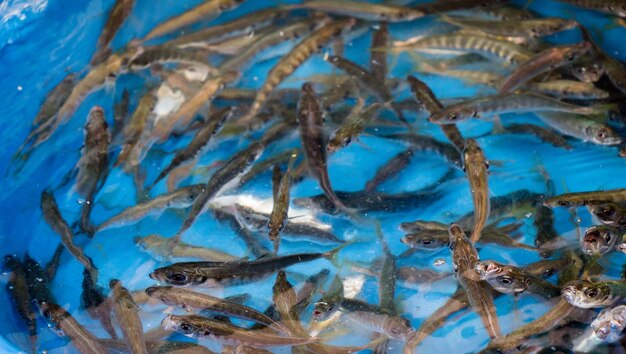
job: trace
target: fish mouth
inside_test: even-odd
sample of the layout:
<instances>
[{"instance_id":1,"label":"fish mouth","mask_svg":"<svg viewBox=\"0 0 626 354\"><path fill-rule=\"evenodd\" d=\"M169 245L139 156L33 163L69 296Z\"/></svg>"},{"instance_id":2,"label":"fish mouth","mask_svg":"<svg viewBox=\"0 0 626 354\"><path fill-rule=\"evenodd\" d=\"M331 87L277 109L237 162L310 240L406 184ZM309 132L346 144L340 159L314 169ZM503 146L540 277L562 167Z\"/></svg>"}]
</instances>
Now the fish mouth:
<instances>
[{"instance_id":1,"label":"fish mouth","mask_svg":"<svg viewBox=\"0 0 626 354\"><path fill-rule=\"evenodd\" d=\"M158 278L155 272L151 272L149 275L150 278L154 280L158 280Z\"/></svg>"},{"instance_id":2,"label":"fish mouth","mask_svg":"<svg viewBox=\"0 0 626 354\"><path fill-rule=\"evenodd\" d=\"M167 315L161 322L161 326L166 330L175 331L177 326L176 325L175 321L173 320L172 315Z\"/></svg>"}]
</instances>

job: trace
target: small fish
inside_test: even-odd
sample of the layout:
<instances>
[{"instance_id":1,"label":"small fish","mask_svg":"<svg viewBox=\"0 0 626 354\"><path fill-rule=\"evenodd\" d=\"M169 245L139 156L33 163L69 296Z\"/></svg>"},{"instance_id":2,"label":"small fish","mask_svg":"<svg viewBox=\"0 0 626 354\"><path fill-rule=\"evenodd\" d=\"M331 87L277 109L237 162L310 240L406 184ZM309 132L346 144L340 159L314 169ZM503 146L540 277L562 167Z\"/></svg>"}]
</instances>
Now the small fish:
<instances>
[{"instance_id":1,"label":"small fish","mask_svg":"<svg viewBox=\"0 0 626 354\"><path fill-rule=\"evenodd\" d=\"M245 149L232 156L226 164L214 173L192 205L191 209L188 214L181 227L172 240L174 244L180 240L181 235L193 225L198 217L204 210L211 199L225 190L237 185L241 177L259 157L262 154L264 147L263 143L257 142L251 144Z\"/></svg>"},{"instance_id":2,"label":"small fish","mask_svg":"<svg viewBox=\"0 0 626 354\"><path fill-rule=\"evenodd\" d=\"M167 286L153 286L145 289L147 295L160 301L169 306L176 306L181 307L187 311L201 311L228 316L263 324L277 331L288 334L290 333L289 329L274 320L266 315L251 308L226 299L222 299L189 290Z\"/></svg>"},{"instance_id":3,"label":"small fish","mask_svg":"<svg viewBox=\"0 0 626 354\"><path fill-rule=\"evenodd\" d=\"M107 55L109 55L110 51L109 45L124 22L129 16L136 0L116 0L116 1L112 8L102 31L98 39L95 52L91 60L91 65L96 65L105 60Z\"/></svg>"},{"instance_id":4,"label":"small fish","mask_svg":"<svg viewBox=\"0 0 626 354\"><path fill-rule=\"evenodd\" d=\"M417 4L415 7L426 14L430 15L454 11L465 10L471 9L473 11L477 9L492 8L496 5L502 5L507 2L503 0L448 0L444 1L440 1Z\"/></svg>"},{"instance_id":5,"label":"small fish","mask_svg":"<svg viewBox=\"0 0 626 354\"><path fill-rule=\"evenodd\" d=\"M298 116L299 130L307 166L310 172L317 180L324 193L334 206L342 210L347 210L347 208L335 193L333 189L328 175L327 162L327 150L325 145L323 118L320 103L311 83L305 83L302 87L302 91L298 105Z\"/></svg>"},{"instance_id":6,"label":"small fish","mask_svg":"<svg viewBox=\"0 0 626 354\"><path fill-rule=\"evenodd\" d=\"M125 125L128 120L130 101L130 94L128 90L124 89L122 93L121 97L119 101L115 103L113 113L113 126L110 132L111 139L111 143L117 145L119 142L119 136L123 130Z\"/></svg>"},{"instance_id":7,"label":"small fish","mask_svg":"<svg viewBox=\"0 0 626 354\"><path fill-rule=\"evenodd\" d=\"M183 316L171 315L167 315L161 323L162 327L169 329L191 338L200 339L208 339L220 342L224 344L233 345L243 344L258 347L271 347L301 345L314 342L319 339L313 338L287 337L269 333L251 330L223 322L197 315L187 315Z\"/></svg>"},{"instance_id":8,"label":"small fish","mask_svg":"<svg viewBox=\"0 0 626 354\"><path fill-rule=\"evenodd\" d=\"M272 179L273 189L273 205L271 213L269 217L267 225L269 232L269 237L274 246L274 254L277 254L278 249L280 242L280 233L284 228L287 221L290 200L291 174L292 166L295 160L295 156L292 157L286 172L283 174L277 165L274 166Z\"/></svg>"},{"instance_id":9,"label":"small fish","mask_svg":"<svg viewBox=\"0 0 626 354\"><path fill-rule=\"evenodd\" d=\"M335 37L339 36L344 31L352 27L357 22L353 19L347 19L343 20L337 20L324 25L300 42L271 69L264 83L259 90L253 103L249 111L240 121L246 122L250 121L264 106L269 96L274 90L286 77L290 75L303 63L311 56Z\"/></svg>"},{"instance_id":10,"label":"small fish","mask_svg":"<svg viewBox=\"0 0 626 354\"><path fill-rule=\"evenodd\" d=\"M585 114L595 114L599 113L599 108L578 106L556 100L552 98L534 93L515 93L501 95L489 96L473 99L449 106L437 113L433 114L429 117L429 121L439 124L448 124L475 117L507 113L548 112L559 112Z\"/></svg>"},{"instance_id":11,"label":"small fish","mask_svg":"<svg viewBox=\"0 0 626 354\"><path fill-rule=\"evenodd\" d=\"M109 286L112 292L112 301L114 313L118 323L122 331L124 340L133 354L143 353L147 354L147 350L143 332L142 322L139 316L139 309L128 290L124 288L119 280L114 279L110 281Z\"/></svg>"},{"instance_id":12,"label":"small fish","mask_svg":"<svg viewBox=\"0 0 626 354\"><path fill-rule=\"evenodd\" d=\"M563 148L569 150L572 148L565 138L558 133L550 129L531 124L517 123L506 125L504 129L509 132L516 134L532 134L538 137L541 141L549 143L553 146Z\"/></svg>"},{"instance_id":13,"label":"small fish","mask_svg":"<svg viewBox=\"0 0 626 354\"><path fill-rule=\"evenodd\" d=\"M581 248L584 253L590 256L597 255L603 255L613 250L617 242L621 242L623 237L624 233L615 227L604 225L600 225L596 226L593 226L587 229L581 241Z\"/></svg>"},{"instance_id":14,"label":"small fish","mask_svg":"<svg viewBox=\"0 0 626 354\"><path fill-rule=\"evenodd\" d=\"M67 311L55 303L46 303L41 305L41 312L43 317L50 322L64 335L70 338L71 342L76 348L80 352L84 354L105 354L109 353L105 346L101 344L98 338L84 327Z\"/></svg>"},{"instance_id":15,"label":"small fish","mask_svg":"<svg viewBox=\"0 0 626 354\"><path fill-rule=\"evenodd\" d=\"M535 240L534 243L536 247L541 248L545 245L558 239L559 235L554 226L554 214L551 208L549 208L543 205L540 205L535 208L533 223L536 230Z\"/></svg>"},{"instance_id":16,"label":"small fish","mask_svg":"<svg viewBox=\"0 0 626 354\"><path fill-rule=\"evenodd\" d=\"M476 250L461 228L455 224L451 224L449 228L450 246L455 272L460 285L465 289L471 308L478 313L491 339L503 336L502 335L496 312L492 294L487 283L483 281L478 281L469 277L479 259L478 255Z\"/></svg>"},{"instance_id":17,"label":"small fish","mask_svg":"<svg viewBox=\"0 0 626 354\"><path fill-rule=\"evenodd\" d=\"M451 24L462 27L480 31L496 36L508 36L533 38L547 36L579 26L577 21L558 18L551 18L531 19L498 21L477 19L478 20L459 17L441 16L442 20Z\"/></svg>"},{"instance_id":18,"label":"small fish","mask_svg":"<svg viewBox=\"0 0 626 354\"><path fill-rule=\"evenodd\" d=\"M433 91L423 82L414 76L410 75L406 77L416 101L422 104L431 115L442 110L444 107L436 97ZM454 145L457 150L462 154L465 148L465 141L456 125L452 124L440 125L441 129L450 142Z\"/></svg>"},{"instance_id":19,"label":"small fish","mask_svg":"<svg viewBox=\"0 0 626 354\"><path fill-rule=\"evenodd\" d=\"M7 284L7 292L10 296L14 307L17 313L27 326L30 339L32 352L36 352L37 333L36 316L32 306L31 297L29 291L29 287L24 266L15 256L9 255L4 257L4 266L11 271Z\"/></svg>"},{"instance_id":20,"label":"small fish","mask_svg":"<svg viewBox=\"0 0 626 354\"><path fill-rule=\"evenodd\" d=\"M246 0L208 0L179 15L173 17L160 24L153 29L144 37L144 41L165 35L183 28L202 20L210 20L225 11L231 10L235 8Z\"/></svg>"},{"instance_id":21,"label":"small fish","mask_svg":"<svg viewBox=\"0 0 626 354\"><path fill-rule=\"evenodd\" d=\"M610 202L621 203L626 202L626 189L616 189L612 190L605 190L585 192L568 193L559 195L548 199L544 201L544 205L551 207L559 206L564 207L572 207L584 205L594 202Z\"/></svg>"},{"instance_id":22,"label":"small fish","mask_svg":"<svg viewBox=\"0 0 626 354\"><path fill-rule=\"evenodd\" d=\"M602 310L590 325L596 336L604 341L611 343L611 342L615 342L622 338L624 330L626 326L626 305L619 305Z\"/></svg>"},{"instance_id":23,"label":"small fish","mask_svg":"<svg viewBox=\"0 0 626 354\"><path fill-rule=\"evenodd\" d=\"M577 63L570 65L570 70L571 74L579 80L586 83L594 83L600 80L600 79L604 74L604 69L602 61L595 60L591 59L584 60L580 59Z\"/></svg>"},{"instance_id":24,"label":"small fish","mask_svg":"<svg viewBox=\"0 0 626 354\"><path fill-rule=\"evenodd\" d=\"M98 275L98 271L90 258L84 254L81 248L74 244L73 239L74 236L69 226L62 216L55 199L51 192L43 190L41 198L41 209L45 220L52 230L59 235L64 246L72 256L86 268L87 268L92 275L93 279L97 279Z\"/></svg>"},{"instance_id":25,"label":"small fish","mask_svg":"<svg viewBox=\"0 0 626 354\"><path fill-rule=\"evenodd\" d=\"M203 192L206 187L203 183L179 188L172 192L163 194L143 202L127 208L103 222L97 226L97 231L102 231L111 228L120 227L132 224L151 214L160 214L165 210L171 208L181 209L186 208L193 204L198 197Z\"/></svg>"},{"instance_id":26,"label":"small fish","mask_svg":"<svg viewBox=\"0 0 626 354\"><path fill-rule=\"evenodd\" d=\"M178 242L173 245L170 239L157 234L153 234L143 237L135 237L134 242L145 251L160 259L166 259L170 257L194 258L206 261L226 262L230 261L234 261L240 258L213 248L202 247L189 244L182 242Z\"/></svg>"},{"instance_id":27,"label":"small fish","mask_svg":"<svg viewBox=\"0 0 626 354\"><path fill-rule=\"evenodd\" d=\"M470 240L474 243L479 240L483 229L489 216L490 208L490 203L488 181L488 172L489 164L485 157L483 150L474 139L467 139L465 143L464 158L464 168L469 181L475 212L474 211L475 218L474 227L471 234Z\"/></svg>"},{"instance_id":28,"label":"small fish","mask_svg":"<svg viewBox=\"0 0 626 354\"><path fill-rule=\"evenodd\" d=\"M325 12L333 15L346 16L368 21L397 22L404 22L413 20L424 16L424 13L409 7L396 6L384 4L366 3L349 0L334 1L328 0L307 0L304 3L290 6L289 8L298 9L306 9Z\"/></svg>"},{"instance_id":29,"label":"small fish","mask_svg":"<svg viewBox=\"0 0 626 354\"><path fill-rule=\"evenodd\" d=\"M287 163L293 155L297 155L301 153L301 149L297 148L287 149L265 159L258 161L241 179L241 184L244 185L259 175L268 170L273 166L279 164Z\"/></svg>"},{"instance_id":30,"label":"small fish","mask_svg":"<svg viewBox=\"0 0 626 354\"><path fill-rule=\"evenodd\" d=\"M610 306L622 300L626 297L626 284L620 281L611 281L593 282L585 280L575 280L566 284L562 290L562 298L570 304L577 307L584 308L602 308Z\"/></svg>"},{"instance_id":31,"label":"small fish","mask_svg":"<svg viewBox=\"0 0 626 354\"><path fill-rule=\"evenodd\" d=\"M90 317L99 321L112 339L118 339L117 334L112 324L111 313L112 311L111 304L103 293L103 289L99 286L95 284L90 272L85 268L83 272L83 276L81 298L81 307L86 310Z\"/></svg>"},{"instance_id":32,"label":"small fish","mask_svg":"<svg viewBox=\"0 0 626 354\"><path fill-rule=\"evenodd\" d=\"M235 107L228 107L216 111L209 117L203 126L196 134L190 143L185 148L178 150L171 161L159 174L156 179L148 189L150 189L162 179L166 177L169 173L185 162L196 157L209 142L213 136L217 134L225 122L231 118L235 112Z\"/></svg>"},{"instance_id":33,"label":"small fish","mask_svg":"<svg viewBox=\"0 0 626 354\"><path fill-rule=\"evenodd\" d=\"M138 150L141 148L140 141L149 120L149 118L157 102L154 90L150 90L141 98L128 123L123 126L122 135L124 142L121 151L114 165L117 166L123 163L125 171L130 171L132 167L140 163L138 156L142 153Z\"/></svg>"},{"instance_id":34,"label":"small fish","mask_svg":"<svg viewBox=\"0 0 626 354\"><path fill-rule=\"evenodd\" d=\"M377 103L373 103L361 111L355 112L351 112L345 120L331 135L326 145L326 149L329 153L333 153L340 149L350 144L353 139L357 138L363 131L368 123L374 120L377 114L382 107L383 106Z\"/></svg>"},{"instance_id":35,"label":"small fish","mask_svg":"<svg viewBox=\"0 0 626 354\"><path fill-rule=\"evenodd\" d=\"M602 223L606 225L613 225L617 226L622 227L626 226L626 203L619 203L600 201L587 202L586 206L589 212Z\"/></svg>"},{"instance_id":36,"label":"small fish","mask_svg":"<svg viewBox=\"0 0 626 354\"><path fill-rule=\"evenodd\" d=\"M295 311L295 307L297 303L297 294L292 284L287 280L285 272L281 270L282 271L278 271L276 279L272 288L272 304L280 316L281 322L285 324L296 336L307 337L308 335L306 331L302 326L300 322L299 317Z\"/></svg>"},{"instance_id":37,"label":"small fish","mask_svg":"<svg viewBox=\"0 0 626 354\"><path fill-rule=\"evenodd\" d=\"M609 93L606 91L597 87L591 83L571 80L552 80L544 82L532 82L525 85L532 90L554 97L563 99L582 100L603 99L609 97Z\"/></svg>"},{"instance_id":38,"label":"small fish","mask_svg":"<svg viewBox=\"0 0 626 354\"><path fill-rule=\"evenodd\" d=\"M306 253L272 257L263 257L253 261L244 260L229 262L188 262L176 263L156 270L149 275L153 279L179 287L204 285L211 287L219 285L225 286L248 283L265 278L277 271L298 263L311 261L322 258L333 259L338 252L349 244L347 243L330 251L322 253Z\"/></svg>"},{"instance_id":39,"label":"small fish","mask_svg":"<svg viewBox=\"0 0 626 354\"><path fill-rule=\"evenodd\" d=\"M591 43L584 41L580 43L572 45L565 45L553 47L543 51L535 55L517 67L515 71L508 76L500 87L498 93L501 94L512 92L529 81L542 74L568 64L572 62L590 51L592 47Z\"/></svg>"},{"instance_id":40,"label":"small fish","mask_svg":"<svg viewBox=\"0 0 626 354\"><path fill-rule=\"evenodd\" d=\"M414 154L414 150L410 148L397 154L384 165L377 171L375 176L366 183L365 190L367 192L372 192L376 190L378 186L386 181L391 179L397 175L408 166Z\"/></svg>"},{"instance_id":41,"label":"small fish","mask_svg":"<svg viewBox=\"0 0 626 354\"><path fill-rule=\"evenodd\" d=\"M559 112L542 112L536 115L546 124L563 134L588 142L599 145L618 145L624 140L612 127L598 119L584 115Z\"/></svg>"},{"instance_id":42,"label":"small fish","mask_svg":"<svg viewBox=\"0 0 626 354\"><path fill-rule=\"evenodd\" d=\"M33 259L27 254L23 262L29 289L29 293L31 298L40 309L42 304L55 302L55 298L50 289L51 279L54 278L49 277L47 272Z\"/></svg>"},{"instance_id":43,"label":"small fish","mask_svg":"<svg viewBox=\"0 0 626 354\"><path fill-rule=\"evenodd\" d=\"M559 0L562 2L581 7L598 11L617 16L622 18L626 18L626 5L620 0Z\"/></svg>"},{"instance_id":44,"label":"small fish","mask_svg":"<svg viewBox=\"0 0 626 354\"><path fill-rule=\"evenodd\" d=\"M370 71L376 80L383 84L384 84L387 79L388 72L387 53L383 52L371 51L370 56ZM387 22L380 22L378 26L372 34L371 48L385 47L388 45L389 37L389 27Z\"/></svg>"},{"instance_id":45,"label":"small fish","mask_svg":"<svg viewBox=\"0 0 626 354\"><path fill-rule=\"evenodd\" d=\"M560 289L556 286L538 277L532 275L519 268L510 265L506 265L493 261L490 260L486 261L478 261L473 269L480 278L488 283L497 291L509 294L516 294L528 291L542 296L548 299L560 296Z\"/></svg>"}]
</instances>

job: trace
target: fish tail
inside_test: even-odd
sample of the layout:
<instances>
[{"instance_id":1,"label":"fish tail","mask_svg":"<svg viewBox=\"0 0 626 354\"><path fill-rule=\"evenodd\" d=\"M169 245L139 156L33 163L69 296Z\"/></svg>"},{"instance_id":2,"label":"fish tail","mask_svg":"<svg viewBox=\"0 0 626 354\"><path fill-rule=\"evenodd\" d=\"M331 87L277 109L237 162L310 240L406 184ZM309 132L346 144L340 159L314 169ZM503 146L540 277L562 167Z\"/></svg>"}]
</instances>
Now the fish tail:
<instances>
[{"instance_id":1,"label":"fish tail","mask_svg":"<svg viewBox=\"0 0 626 354\"><path fill-rule=\"evenodd\" d=\"M322 254L323 257L329 260L332 264L338 268L342 265L339 264L338 257L338 253L343 249L346 247L355 243L355 240L351 240L333 249Z\"/></svg>"}]
</instances>

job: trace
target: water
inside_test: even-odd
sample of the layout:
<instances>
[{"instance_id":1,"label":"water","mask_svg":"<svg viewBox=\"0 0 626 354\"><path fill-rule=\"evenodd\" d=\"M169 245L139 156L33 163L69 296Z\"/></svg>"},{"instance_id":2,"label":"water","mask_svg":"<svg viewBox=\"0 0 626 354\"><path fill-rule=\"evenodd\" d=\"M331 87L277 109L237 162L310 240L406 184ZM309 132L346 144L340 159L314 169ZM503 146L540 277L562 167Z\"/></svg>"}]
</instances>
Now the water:
<instances>
[{"instance_id":1,"label":"water","mask_svg":"<svg viewBox=\"0 0 626 354\"><path fill-rule=\"evenodd\" d=\"M48 92L69 72L84 74L112 1L44 0L7 0L0 4L0 75L3 79L0 88L1 146L0 167L4 177L1 201L0 244L4 254L29 255L43 264L49 260L60 239L43 220L38 204L42 190L51 186L64 217L71 223L78 220L84 200L69 186L57 187L78 160L83 139L82 127L90 107L97 104L105 108L107 120L112 123L112 108L126 87L131 91L131 110L146 90L147 71L120 76L115 85L108 85L88 96L65 126L33 153L19 174L10 173L10 158L28 132L32 120ZM603 147L571 139L572 150L558 149L526 134L491 134L491 120L475 120L458 124L465 137L476 137L492 164L488 181L492 198L523 189L545 194L545 183L535 167L541 162L554 182L557 192L623 188L626 167L613 147ZM140 290L156 283L147 274L168 262L155 259L135 246L132 238L156 233L168 236L175 234L185 214L171 209L156 217L147 217L139 223L98 233L92 241L79 234L75 240L100 269L99 285L108 289L108 279L119 278L127 289ZM297 286L308 276L324 268L350 281L351 291L358 299L378 304L378 278L368 276L362 279L351 265L368 268L383 252L374 227L319 213L318 218L332 225L335 236L356 242L340 253L340 269L324 259L288 267L288 279ZM403 233L398 227L401 222L422 219L451 223L473 209L468 183L461 170L456 169L452 178L435 188L442 196L421 206L395 212L371 212L366 217L379 220L391 253L397 256L407 249L399 240ZM329 158L329 173L335 191L360 191L384 163L407 147L403 143L381 138L373 130ZM394 301L415 329L457 289L457 281L450 277L428 284L398 284ZM420 346L419 350L439 349L454 352L476 352L489 342L478 316L467 314L454 316ZM600 33L605 51L624 61L626 57L623 47L626 29L614 26L606 16L550 1L528 3L529 8L543 16L575 18L596 33ZM98 337L107 337L100 324L88 316L80 305L82 266L65 252L51 288L59 304ZM162 1L156 7L152 1L139 1L111 44L117 50L134 38L141 37L161 21L190 7L194 2ZM420 190L438 180L451 167L445 160L431 153L417 153L402 174L378 187L380 191L391 194ZM215 220L211 213L202 216L184 236L185 242L219 249L239 257L253 256L229 224ZM132 177L115 167L97 195L92 217L96 225L136 202ZM538 297L525 295L517 298L502 296L495 301L504 334L541 316L550 305ZM442 76L419 75L441 99L487 94L493 91ZM262 52L236 86L257 89L280 56L287 52L291 45L284 45ZM13 312L6 310L0 327L2 353L28 349L28 340L22 320ZM227 296L244 293L253 295L246 304L261 310L271 303L272 278L248 285L210 290L212 295ZM299 68L281 87L297 88L313 75L338 72L322 59L332 49L326 49ZM535 253L490 245L480 248L480 257L522 266L540 259ZM397 262L401 266L409 265L441 272L453 271L448 249L435 253L419 253ZM582 230L594 223L587 212L580 208L575 224L566 210L557 209L555 228L564 238L575 242L578 224ZM225 138L215 143L199 162L202 166L227 158L248 144L246 138ZM66 337L59 337L38 318L39 350L53 354L75 350ZM271 204L271 174L269 170L230 194L254 196ZM169 159L163 155L185 145L188 139L179 139L157 146L158 151L144 161L151 182ZM370 44L371 31L365 31L346 42L344 56L364 66L369 63L364 51ZM402 79L415 70L407 55L401 55L394 64L390 75L402 81L394 96L399 100L411 97ZM333 245L283 238L279 253L319 252L331 249ZM404 39L420 29L439 30L432 19L422 19L409 25L391 24L392 38ZM214 23L232 20L261 7L285 4L272 1L248 1L236 10L222 14ZM355 327L353 332L328 339L330 344L361 345L369 341L370 333ZM144 330L156 329L164 316L160 305L141 306ZM409 115L421 133L446 141L437 126L426 122L423 114ZM292 198L320 194L317 182L309 177L291 189ZM614 253L602 259L607 277L618 278L624 255ZM521 242L534 244L533 214L522 215ZM265 150L262 160L299 143L296 133ZM573 30L548 37L551 43L571 43L580 39L579 33ZM533 114L503 115L504 122L539 122ZM184 185L205 182L209 175L201 170L184 180ZM5 310L12 307L7 291L1 291L0 304ZM392 340L391 352L400 352L403 343ZM200 342L218 352L221 345L210 341ZM153 197L166 191L162 182L152 192ZM304 323L310 322L311 306L303 314ZM171 338L184 341L184 336L176 335ZM8 282L8 271L0 277ZM512 2L525 7L525 2Z\"/></svg>"}]
</instances>

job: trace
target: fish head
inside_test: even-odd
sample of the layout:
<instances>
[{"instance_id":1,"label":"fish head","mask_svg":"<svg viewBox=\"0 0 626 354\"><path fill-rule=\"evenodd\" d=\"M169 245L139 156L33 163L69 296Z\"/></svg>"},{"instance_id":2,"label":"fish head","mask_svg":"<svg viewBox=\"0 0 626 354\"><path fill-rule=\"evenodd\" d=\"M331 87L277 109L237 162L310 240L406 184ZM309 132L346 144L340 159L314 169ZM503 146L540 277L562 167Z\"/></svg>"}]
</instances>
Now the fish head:
<instances>
[{"instance_id":1,"label":"fish head","mask_svg":"<svg viewBox=\"0 0 626 354\"><path fill-rule=\"evenodd\" d=\"M419 232L408 234L402 237L401 240L402 243L412 248L423 250L437 250L445 247L448 242L448 237L440 237L439 233L435 231L425 230Z\"/></svg>"},{"instance_id":2,"label":"fish head","mask_svg":"<svg viewBox=\"0 0 626 354\"><path fill-rule=\"evenodd\" d=\"M615 132L612 128L603 124L591 124L585 128L585 135L588 139L596 144L601 145L618 145L622 143L622 139L620 135Z\"/></svg>"},{"instance_id":3,"label":"fish head","mask_svg":"<svg viewBox=\"0 0 626 354\"><path fill-rule=\"evenodd\" d=\"M562 56L564 61L570 63L568 62L573 62L580 57L585 54L591 49L593 45L587 41L583 41L583 42L569 46L566 46L566 49L563 51Z\"/></svg>"},{"instance_id":4,"label":"fish head","mask_svg":"<svg viewBox=\"0 0 626 354\"><path fill-rule=\"evenodd\" d=\"M321 301L314 304L314 308L312 314L312 319L317 322L323 321L329 318L337 311L338 311L338 307L335 303L331 302L325 302Z\"/></svg>"},{"instance_id":5,"label":"fish head","mask_svg":"<svg viewBox=\"0 0 626 354\"><path fill-rule=\"evenodd\" d=\"M599 63L595 63L585 62L585 63L572 66L572 74L579 80L588 83L595 83L601 78L604 73L604 67Z\"/></svg>"},{"instance_id":6,"label":"fish head","mask_svg":"<svg viewBox=\"0 0 626 354\"><path fill-rule=\"evenodd\" d=\"M176 305L178 303L175 301L173 301L174 296L170 290L173 287L169 286L151 286L144 290L149 297L157 299L167 305L172 306Z\"/></svg>"},{"instance_id":7,"label":"fish head","mask_svg":"<svg viewBox=\"0 0 626 354\"><path fill-rule=\"evenodd\" d=\"M497 276L502 273L503 269L502 265L494 261L487 260L485 261L480 261L476 263L474 267L474 271L478 274L482 281L483 280Z\"/></svg>"},{"instance_id":8,"label":"fish head","mask_svg":"<svg viewBox=\"0 0 626 354\"><path fill-rule=\"evenodd\" d=\"M55 329L58 335L63 335L62 331L60 328L60 324L66 317L70 316L68 312L60 306L56 304L52 303L41 303L38 307L41 315L49 324L48 326Z\"/></svg>"},{"instance_id":9,"label":"fish head","mask_svg":"<svg viewBox=\"0 0 626 354\"><path fill-rule=\"evenodd\" d=\"M604 254L612 250L618 238L619 233L617 229L609 226L602 225L600 226L595 226L588 229L583 237L581 244L581 248L585 254L589 255Z\"/></svg>"},{"instance_id":10,"label":"fish head","mask_svg":"<svg viewBox=\"0 0 626 354\"><path fill-rule=\"evenodd\" d=\"M604 321L594 326L592 325L595 334L598 338L603 340L607 340L612 331L610 322L606 321Z\"/></svg>"},{"instance_id":11,"label":"fish head","mask_svg":"<svg viewBox=\"0 0 626 354\"><path fill-rule=\"evenodd\" d=\"M165 267L156 269L149 275L152 279L160 281L179 287L184 287L203 284L207 281L207 277L196 273L193 267L187 267L179 263L180 264L175 264Z\"/></svg>"},{"instance_id":12,"label":"fish head","mask_svg":"<svg viewBox=\"0 0 626 354\"><path fill-rule=\"evenodd\" d=\"M201 329L196 326L193 322L188 320L187 316L170 315L168 315L162 320L161 325L164 329L176 332L191 338L198 338L198 334L200 333Z\"/></svg>"},{"instance_id":13,"label":"fish head","mask_svg":"<svg viewBox=\"0 0 626 354\"><path fill-rule=\"evenodd\" d=\"M626 4L624 3L619 4L617 2L609 4L608 3L607 9L612 13L613 13L619 17L623 17L622 18L626 17Z\"/></svg>"},{"instance_id":14,"label":"fish head","mask_svg":"<svg viewBox=\"0 0 626 354\"><path fill-rule=\"evenodd\" d=\"M469 106L462 106L460 107L454 107L449 109L445 109L439 112L433 114L429 117L429 121L439 124L453 124L458 121L470 118L478 118L478 111L473 108Z\"/></svg>"},{"instance_id":15,"label":"fish head","mask_svg":"<svg viewBox=\"0 0 626 354\"><path fill-rule=\"evenodd\" d=\"M562 298L574 306L582 308L592 308L601 307L610 302L612 298L611 290L607 285L600 283L593 283L583 280L576 281L573 281L565 285L562 290Z\"/></svg>"},{"instance_id":16,"label":"fish head","mask_svg":"<svg viewBox=\"0 0 626 354\"><path fill-rule=\"evenodd\" d=\"M396 339L405 339L412 330L410 324L408 320L402 317L398 316L389 316L384 322L382 326L383 331L389 338Z\"/></svg>"},{"instance_id":17,"label":"fish head","mask_svg":"<svg viewBox=\"0 0 626 354\"><path fill-rule=\"evenodd\" d=\"M617 204L612 202L598 201L600 202L591 202L587 203L587 210L604 224L614 224L622 215L621 211L621 207Z\"/></svg>"}]
</instances>

